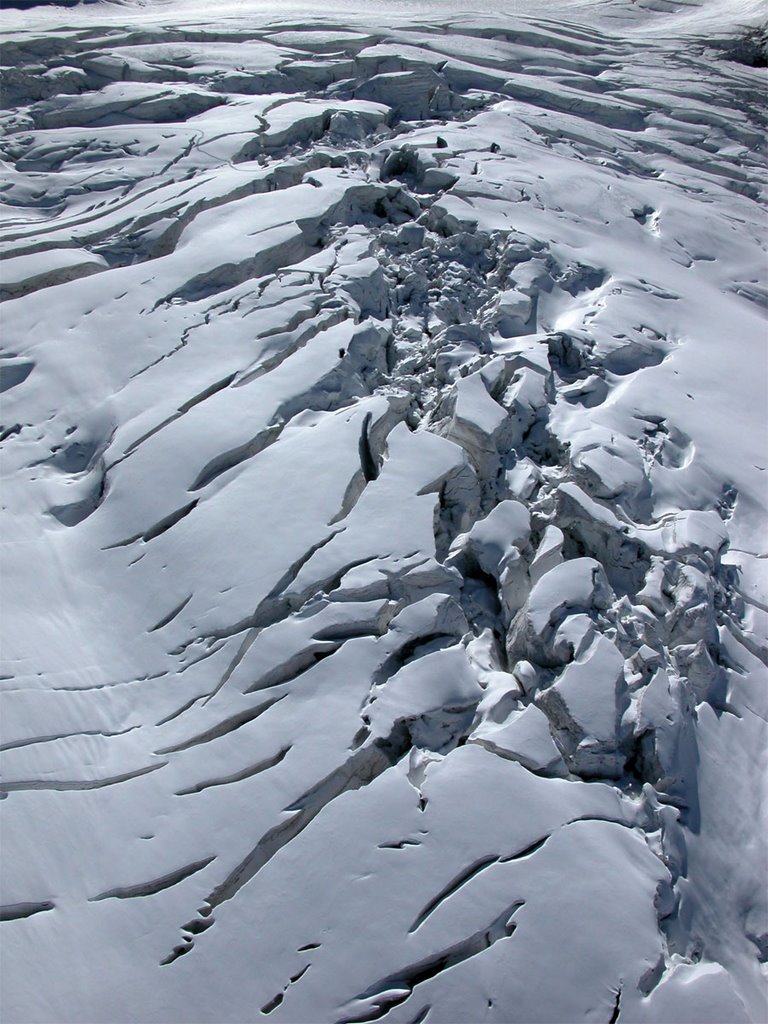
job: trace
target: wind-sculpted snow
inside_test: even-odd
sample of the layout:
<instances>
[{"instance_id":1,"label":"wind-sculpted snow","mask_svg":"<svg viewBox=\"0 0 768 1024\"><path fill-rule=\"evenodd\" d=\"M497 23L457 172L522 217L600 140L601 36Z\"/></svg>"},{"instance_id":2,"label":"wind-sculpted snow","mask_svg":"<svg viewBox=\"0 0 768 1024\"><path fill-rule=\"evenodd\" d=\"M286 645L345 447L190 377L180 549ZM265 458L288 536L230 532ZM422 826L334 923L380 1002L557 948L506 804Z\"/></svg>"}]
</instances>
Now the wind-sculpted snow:
<instances>
[{"instance_id":1,"label":"wind-sculpted snow","mask_svg":"<svg viewBox=\"0 0 768 1024\"><path fill-rule=\"evenodd\" d=\"M311 19L235 5L218 23L171 6L93 5L64 12L11 12L4 59L2 433L3 470L2 1013L7 1021L426 1022L734 1022L766 1019L764 968L768 942L764 836L766 744L765 412L764 75L727 25L713 45L664 33L686 6L658 0L588 24L540 15L325 11Z\"/></svg>"}]
</instances>

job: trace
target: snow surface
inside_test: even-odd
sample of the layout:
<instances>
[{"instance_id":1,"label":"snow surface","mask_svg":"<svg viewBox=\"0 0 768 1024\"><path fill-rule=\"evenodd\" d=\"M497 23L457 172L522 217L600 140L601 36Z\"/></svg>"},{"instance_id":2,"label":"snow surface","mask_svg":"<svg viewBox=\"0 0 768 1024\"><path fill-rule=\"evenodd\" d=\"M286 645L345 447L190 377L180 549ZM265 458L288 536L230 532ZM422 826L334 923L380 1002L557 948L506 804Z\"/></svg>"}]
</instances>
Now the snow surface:
<instances>
[{"instance_id":1,"label":"snow surface","mask_svg":"<svg viewBox=\"0 0 768 1024\"><path fill-rule=\"evenodd\" d=\"M768 1019L766 849L766 371L765 70L742 62L759 50L760 3L668 0L507 0L489 12L464 0L304 3L189 0L131 1L4 11L2 362L2 943L0 1011L5 1022L638 1022L760 1022Z\"/></svg>"}]
</instances>

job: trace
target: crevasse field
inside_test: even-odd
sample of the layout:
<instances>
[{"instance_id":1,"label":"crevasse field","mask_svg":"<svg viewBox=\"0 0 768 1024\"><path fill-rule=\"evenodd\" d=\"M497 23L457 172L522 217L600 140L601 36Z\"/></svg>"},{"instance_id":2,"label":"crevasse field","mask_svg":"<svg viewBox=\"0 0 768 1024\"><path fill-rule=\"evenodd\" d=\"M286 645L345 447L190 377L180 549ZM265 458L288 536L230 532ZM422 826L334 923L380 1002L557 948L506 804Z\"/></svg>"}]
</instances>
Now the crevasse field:
<instances>
[{"instance_id":1,"label":"crevasse field","mask_svg":"<svg viewBox=\"0 0 768 1024\"><path fill-rule=\"evenodd\" d=\"M6 1024L354 1024L642 1024L765 1022L768 898L766 890L768 353L764 7L749 0L262 1L107 0L68 8L46 4L3 10L2 217L2 803L0 1015Z\"/></svg>"}]
</instances>

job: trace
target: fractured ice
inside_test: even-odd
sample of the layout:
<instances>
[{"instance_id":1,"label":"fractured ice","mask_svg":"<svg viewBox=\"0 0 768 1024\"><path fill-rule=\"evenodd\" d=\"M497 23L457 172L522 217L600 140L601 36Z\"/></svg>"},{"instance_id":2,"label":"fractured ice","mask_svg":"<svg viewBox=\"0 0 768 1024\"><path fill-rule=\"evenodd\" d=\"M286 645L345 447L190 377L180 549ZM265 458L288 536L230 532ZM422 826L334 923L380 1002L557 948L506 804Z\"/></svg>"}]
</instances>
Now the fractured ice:
<instances>
[{"instance_id":1,"label":"fractured ice","mask_svg":"<svg viewBox=\"0 0 768 1024\"><path fill-rule=\"evenodd\" d=\"M458 2L289 4L128 1L7 11L2 124L2 470L3 474L2 1015L9 1021L392 1022L754 1022L766 1019L766 575L765 74L758 4L560 0L499 4L483 15Z\"/></svg>"}]
</instances>

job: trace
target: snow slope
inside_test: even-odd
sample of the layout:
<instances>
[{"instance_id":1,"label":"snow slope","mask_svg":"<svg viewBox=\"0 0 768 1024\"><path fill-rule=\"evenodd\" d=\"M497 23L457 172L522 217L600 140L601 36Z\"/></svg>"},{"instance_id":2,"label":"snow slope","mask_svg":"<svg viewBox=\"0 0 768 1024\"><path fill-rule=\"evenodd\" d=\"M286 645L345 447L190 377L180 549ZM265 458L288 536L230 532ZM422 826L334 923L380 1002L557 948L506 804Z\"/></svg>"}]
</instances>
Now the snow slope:
<instances>
[{"instance_id":1,"label":"snow slope","mask_svg":"<svg viewBox=\"0 0 768 1024\"><path fill-rule=\"evenodd\" d=\"M499 3L491 15L468 3L223 4L134 1L5 12L2 246L2 821L0 1012L7 1022L667 1022L765 1021L768 902L766 887L766 273L764 69L743 63L759 54L759 4L610 0Z\"/></svg>"}]
</instances>

